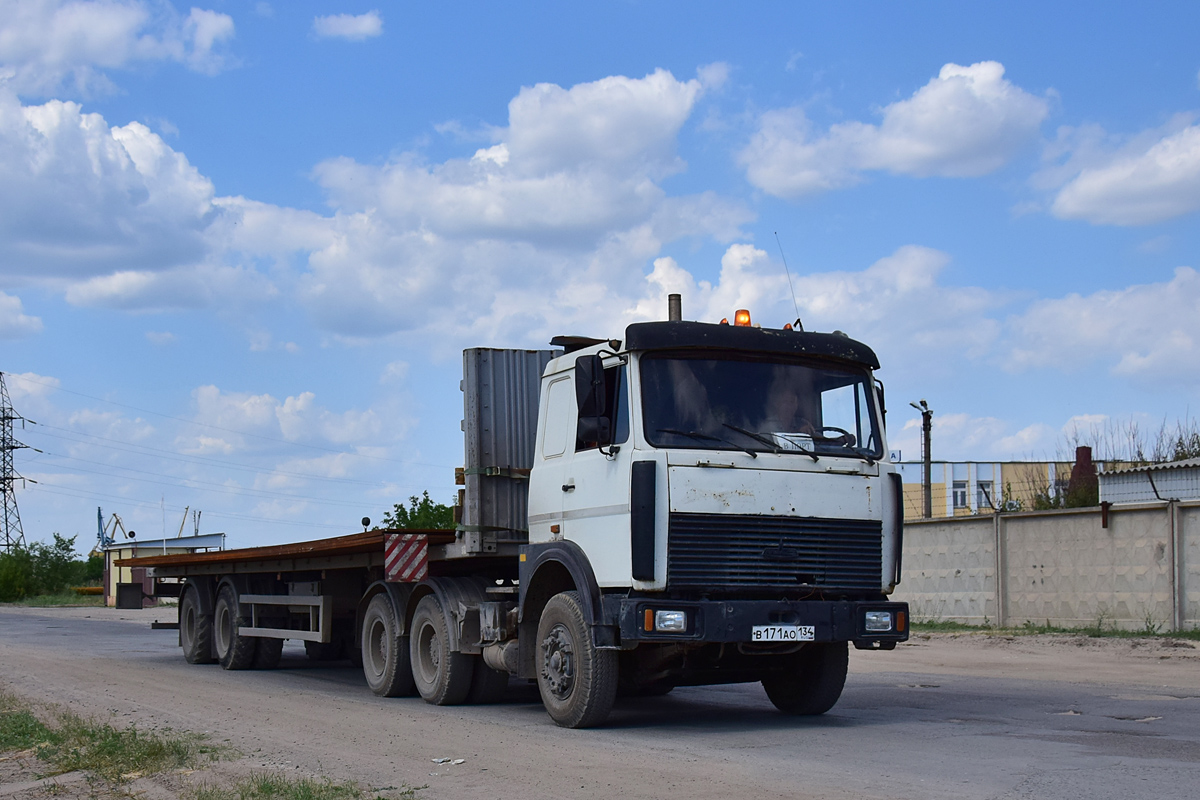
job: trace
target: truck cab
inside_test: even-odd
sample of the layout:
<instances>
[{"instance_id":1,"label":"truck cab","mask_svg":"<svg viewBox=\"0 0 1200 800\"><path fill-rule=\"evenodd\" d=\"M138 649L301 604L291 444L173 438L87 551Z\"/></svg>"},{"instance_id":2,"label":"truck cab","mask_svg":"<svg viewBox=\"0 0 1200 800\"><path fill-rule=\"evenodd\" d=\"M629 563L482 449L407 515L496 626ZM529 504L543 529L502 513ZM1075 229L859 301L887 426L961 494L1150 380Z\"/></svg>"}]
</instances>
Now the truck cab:
<instances>
[{"instance_id":1,"label":"truck cab","mask_svg":"<svg viewBox=\"0 0 1200 800\"><path fill-rule=\"evenodd\" d=\"M544 368L528 501L529 545L521 549L522 618L538 615L539 571L551 564L566 567L592 629L592 645L619 651L621 685L628 692L661 691L680 684L762 680L776 705L797 713L821 713L835 702L844 680L847 642L863 649L890 649L907 637L907 607L885 599L899 581L903 510L900 477L887 459L882 386L873 378L879 362L869 347L842 334L671 321L630 324L622 340L600 341L568 336L555 341L564 351ZM532 648L521 648L526 658L538 659Z\"/></svg>"}]
</instances>

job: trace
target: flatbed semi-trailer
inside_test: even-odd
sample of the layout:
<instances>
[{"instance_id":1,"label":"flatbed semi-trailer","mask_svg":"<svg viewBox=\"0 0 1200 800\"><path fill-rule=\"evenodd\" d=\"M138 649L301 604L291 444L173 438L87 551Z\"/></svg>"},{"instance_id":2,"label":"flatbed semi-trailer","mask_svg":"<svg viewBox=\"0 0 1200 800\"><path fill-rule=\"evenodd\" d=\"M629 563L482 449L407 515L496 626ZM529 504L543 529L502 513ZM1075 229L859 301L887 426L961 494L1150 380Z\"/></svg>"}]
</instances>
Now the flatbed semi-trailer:
<instances>
[{"instance_id":1,"label":"flatbed semi-trailer","mask_svg":"<svg viewBox=\"0 0 1200 800\"><path fill-rule=\"evenodd\" d=\"M274 667L285 639L302 640L313 658L347 657L361 664L369 687L382 697L418 693L430 703L488 702L501 696L511 676L536 680L549 715L562 726L585 727L603 722L618 694L662 694L680 685L761 681L774 705L789 714L822 714L836 703L846 678L847 646L885 651L908 638L907 605L887 599L900 579L903 501L899 476L886 457L882 385L873 376L879 364L870 348L843 335L754 328L740 311L734 325L671 321L630 325L621 340L556 337L553 351L471 349L464 353L465 466L460 472L460 521L454 530L377 531L287 545L126 560L119 565L148 568L156 581L174 581L179 594L179 640L188 661L237 669Z\"/></svg>"}]
</instances>

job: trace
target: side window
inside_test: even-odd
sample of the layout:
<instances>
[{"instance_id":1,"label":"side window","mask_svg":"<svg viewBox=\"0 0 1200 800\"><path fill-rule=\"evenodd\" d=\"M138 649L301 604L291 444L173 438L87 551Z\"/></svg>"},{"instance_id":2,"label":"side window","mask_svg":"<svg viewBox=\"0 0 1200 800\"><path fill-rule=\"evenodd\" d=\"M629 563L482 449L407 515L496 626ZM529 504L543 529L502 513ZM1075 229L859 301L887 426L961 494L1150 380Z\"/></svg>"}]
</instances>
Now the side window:
<instances>
[{"instance_id":1,"label":"side window","mask_svg":"<svg viewBox=\"0 0 1200 800\"><path fill-rule=\"evenodd\" d=\"M545 419L543 437L542 454L544 458L560 456L565 453L570 412L574 399L571 380L564 377L550 384L547 394Z\"/></svg>"},{"instance_id":2,"label":"side window","mask_svg":"<svg viewBox=\"0 0 1200 800\"><path fill-rule=\"evenodd\" d=\"M606 409L600 425L605 426L612 432L611 444L624 444L629 438L629 418L628 383L625 365L619 365L604 370ZM598 448L595 417L589 419L581 415L577 423L576 452Z\"/></svg>"}]
</instances>

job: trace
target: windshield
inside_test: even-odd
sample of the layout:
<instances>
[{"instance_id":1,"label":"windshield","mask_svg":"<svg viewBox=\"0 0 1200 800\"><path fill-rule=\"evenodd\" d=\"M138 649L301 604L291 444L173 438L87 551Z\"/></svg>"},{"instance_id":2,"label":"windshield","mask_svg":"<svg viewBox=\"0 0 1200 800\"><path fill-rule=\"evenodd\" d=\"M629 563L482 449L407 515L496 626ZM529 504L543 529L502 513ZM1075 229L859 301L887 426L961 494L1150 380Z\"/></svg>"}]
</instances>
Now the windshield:
<instances>
[{"instance_id":1,"label":"windshield","mask_svg":"<svg viewBox=\"0 0 1200 800\"><path fill-rule=\"evenodd\" d=\"M760 360L743 353L650 353L642 358L640 369L645 438L656 447L718 449L821 455L849 455L867 458L881 457L881 439L876 426L867 370L825 362Z\"/></svg>"}]
</instances>

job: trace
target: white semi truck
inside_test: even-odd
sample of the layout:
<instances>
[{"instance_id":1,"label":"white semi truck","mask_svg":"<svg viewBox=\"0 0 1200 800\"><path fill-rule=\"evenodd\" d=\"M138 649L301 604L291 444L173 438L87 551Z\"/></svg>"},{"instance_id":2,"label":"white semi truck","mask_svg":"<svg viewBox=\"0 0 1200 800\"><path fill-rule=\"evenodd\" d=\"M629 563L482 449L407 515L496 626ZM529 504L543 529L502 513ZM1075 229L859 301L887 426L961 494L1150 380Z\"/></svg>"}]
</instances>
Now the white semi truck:
<instances>
[{"instance_id":1,"label":"white semi truck","mask_svg":"<svg viewBox=\"0 0 1200 800\"><path fill-rule=\"evenodd\" d=\"M900 578L903 513L902 482L888 459L877 357L869 347L842 334L755 327L741 310L732 325L681 321L675 297L669 321L629 324L621 339L555 338L552 351L473 349L464 352L465 463L454 531L374 531L298 544L126 560L118 565L145 569L160 593L179 595L179 640L188 661L238 669L275 667L285 639L303 640L311 658L348 658L361 663L369 688L385 697L415 694L434 704L495 701L512 678L536 680L546 709L557 724L575 729L602 724L618 696L663 694L678 686L760 681L771 701L785 714L822 714L838 701L846 677L848 648L889 650L908 638L907 604L887 600Z\"/></svg>"}]
</instances>

